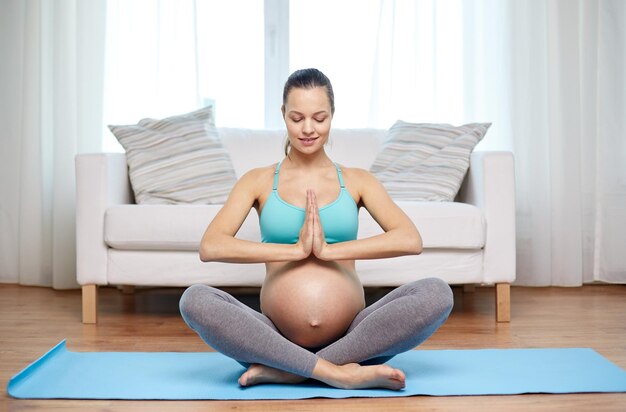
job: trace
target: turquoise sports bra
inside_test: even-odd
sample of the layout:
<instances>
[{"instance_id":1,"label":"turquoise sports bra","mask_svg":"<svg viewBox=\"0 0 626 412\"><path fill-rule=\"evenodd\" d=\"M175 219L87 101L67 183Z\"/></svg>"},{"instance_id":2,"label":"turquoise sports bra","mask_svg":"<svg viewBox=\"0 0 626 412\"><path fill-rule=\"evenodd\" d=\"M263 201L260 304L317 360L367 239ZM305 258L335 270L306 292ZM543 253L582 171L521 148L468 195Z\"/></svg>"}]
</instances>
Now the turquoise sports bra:
<instances>
[{"instance_id":1,"label":"turquoise sports bra","mask_svg":"<svg viewBox=\"0 0 626 412\"><path fill-rule=\"evenodd\" d=\"M299 234L305 218L305 209L291 204L283 200L279 195L277 189L279 172L282 162L277 165L275 172L272 191L265 204L261 213L260 220L261 241L267 243L296 244L299 238ZM354 200L345 187L340 167L335 164L339 181L341 187L339 195L334 201L329 204L319 208L319 213L326 240L328 244L357 239L358 228L358 208Z\"/></svg>"}]
</instances>

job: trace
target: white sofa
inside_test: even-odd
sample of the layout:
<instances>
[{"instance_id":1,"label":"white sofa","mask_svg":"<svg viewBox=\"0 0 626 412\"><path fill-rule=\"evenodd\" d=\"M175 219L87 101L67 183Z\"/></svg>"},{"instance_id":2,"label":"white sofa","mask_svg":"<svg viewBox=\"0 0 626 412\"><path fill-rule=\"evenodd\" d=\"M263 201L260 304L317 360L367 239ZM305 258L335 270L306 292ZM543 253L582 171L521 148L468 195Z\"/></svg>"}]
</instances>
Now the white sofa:
<instances>
[{"instance_id":1,"label":"white sofa","mask_svg":"<svg viewBox=\"0 0 626 412\"><path fill-rule=\"evenodd\" d=\"M198 256L198 244L205 229L221 205L135 205L124 153L78 154L76 162L77 202L76 208L77 248L77 279L83 294L83 323L95 323L97 311L97 285L119 285L188 286L200 282L217 287L261 286L264 275L264 264L202 263ZM420 278L436 276L452 284L496 284L496 321L508 321L510 316L510 284L515 278L515 203L513 155L509 152L476 151L471 155L470 168L455 202L421 202L397 201L398 205L411 217L422 234L424 249L422 255L357 262L357 270L364 286L397 286ZM254 167L275 163L282 158L284 131L218 128L223 143L230 154L237 176ZM387 131L375 129L336 129L331 134L331 141L327 150L333 160L343 165L368 169L374 160ZM256 241L260 239L257 214L253 209L236 236ZM359 218L359 237L366 237L382 231L366 211L362 209Z\"/></svg>"}]
</instances>

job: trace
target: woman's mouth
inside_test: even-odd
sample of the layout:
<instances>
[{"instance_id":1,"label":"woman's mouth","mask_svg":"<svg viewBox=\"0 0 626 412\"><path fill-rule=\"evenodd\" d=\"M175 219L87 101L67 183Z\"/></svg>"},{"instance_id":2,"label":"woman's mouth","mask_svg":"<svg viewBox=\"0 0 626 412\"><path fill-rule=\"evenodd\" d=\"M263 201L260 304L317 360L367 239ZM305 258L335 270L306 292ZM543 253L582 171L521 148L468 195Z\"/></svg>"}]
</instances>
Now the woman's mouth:
<instances>
[{"instance_id":1,"label":"woman's mouth","mask_svg":"<svg viewBox=\"0 0 626 412\"><path fill-rule=\"evenodd\" d=\"M313 138L299 138L299 139L303 146L310 146L314 144L314 142L319 138L317 137Z\"/></svg>"}]
</instances>

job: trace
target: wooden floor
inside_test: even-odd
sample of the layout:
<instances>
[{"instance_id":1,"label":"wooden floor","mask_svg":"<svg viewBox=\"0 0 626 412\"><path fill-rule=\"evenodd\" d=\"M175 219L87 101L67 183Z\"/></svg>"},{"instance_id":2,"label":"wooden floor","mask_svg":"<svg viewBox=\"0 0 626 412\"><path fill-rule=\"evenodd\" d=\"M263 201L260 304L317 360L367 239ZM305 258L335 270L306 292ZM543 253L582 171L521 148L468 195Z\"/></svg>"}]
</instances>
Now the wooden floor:
<instances>
[{"instance_id":1,"label":"wooden floor","mask_svg":"<svg viewBox=\"0 0 626 412\"><path fill-rule=\"evenodd\" d=\"M600 394L493 396L477 397L413 397L374 399L358 398L340 400L320 399L296 401L168 401L162 402L116 401L20 400L10 398L6 392L8 379L61 340L66 338L69 350L84 351L203 351L207 349L198 337L187 328L178 314L177 305L182 289L144 289L136 291L134 295L124 295L114 288L100 289L99 325L82 325L80 310L81 304L79 291L56 291L45 288L0 285L0 411L45 410L219 411L243 410L262 411L294 410L311 411L364 411L455 410L470 411L553 410L626 411L626 393ZM460 288L455 288L455 307L449 319L421 348L428 349L571 347L591 347L626 370L626 286L592 286L579 288L512 288L512 320L510 324L496 324L494 320L494 292L492 288L476 288L475 292L466 293ZM259 304L253 296L243 294L239 296L252 306ZM373 301L386 290L371 290L367 297Z\"/></svg>"}]
</instances>

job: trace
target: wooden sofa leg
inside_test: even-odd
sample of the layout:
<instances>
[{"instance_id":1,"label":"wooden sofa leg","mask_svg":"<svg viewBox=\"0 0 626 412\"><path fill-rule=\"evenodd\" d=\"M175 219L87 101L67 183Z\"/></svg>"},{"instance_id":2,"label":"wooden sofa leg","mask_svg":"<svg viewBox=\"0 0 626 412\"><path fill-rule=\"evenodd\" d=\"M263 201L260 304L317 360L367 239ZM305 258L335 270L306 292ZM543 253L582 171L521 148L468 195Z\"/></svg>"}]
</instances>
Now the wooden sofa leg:
<instances>
[{"instance_id":1,"label":"wooden sofa leg","mask_svg":"<svg viewBox=\"0 0 626 412\"><path fill-rule=\"evenodd\" d=\"M86 324L93 324L97 323L97 285L94 284L82 285L82 322Z\"/></svg>"},{"instance_id":2,"label":"wooden sofa leg","mask_svg":"<svg viewBox=\"0 0 626 412\"><path fill-rule=\"evenodd\" d=\"M496 283L496 322L510 322L510 283Z\"/></svg>"}]
</instances>

